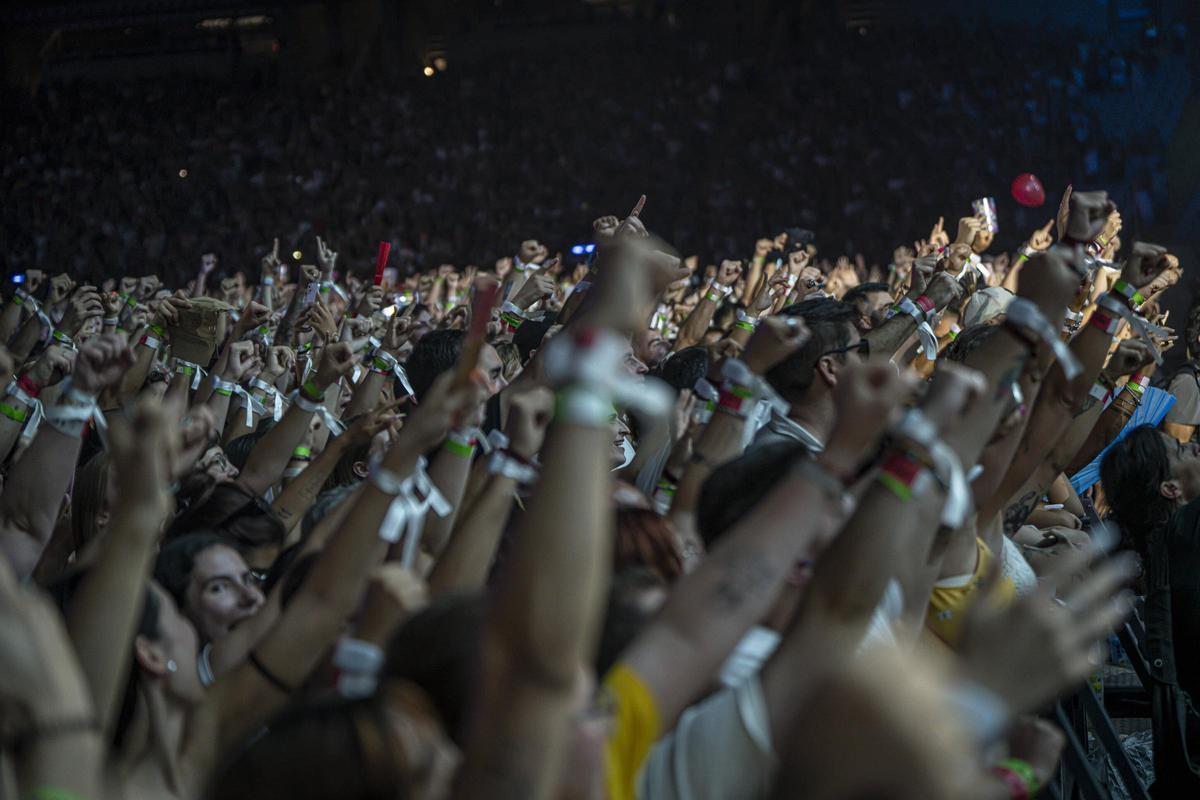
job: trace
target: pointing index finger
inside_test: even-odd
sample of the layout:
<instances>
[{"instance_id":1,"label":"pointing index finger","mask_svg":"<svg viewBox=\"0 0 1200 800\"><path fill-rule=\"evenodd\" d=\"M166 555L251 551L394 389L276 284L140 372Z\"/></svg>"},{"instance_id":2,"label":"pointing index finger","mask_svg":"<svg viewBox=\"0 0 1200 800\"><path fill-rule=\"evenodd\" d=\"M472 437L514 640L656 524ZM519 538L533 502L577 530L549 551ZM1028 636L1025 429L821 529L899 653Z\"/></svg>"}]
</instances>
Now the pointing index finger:
<instances>
[{"instance_id":1,"label":"pointing index finger","mask_svg":"<svg viewBox=\"0 0 1200 800\"><path fill-rule=\"evenodd\" d=\"M642 194L630 213L630 217L638 217L643 209L647 198L645 194Z\"/></svg>"}]
</instances>

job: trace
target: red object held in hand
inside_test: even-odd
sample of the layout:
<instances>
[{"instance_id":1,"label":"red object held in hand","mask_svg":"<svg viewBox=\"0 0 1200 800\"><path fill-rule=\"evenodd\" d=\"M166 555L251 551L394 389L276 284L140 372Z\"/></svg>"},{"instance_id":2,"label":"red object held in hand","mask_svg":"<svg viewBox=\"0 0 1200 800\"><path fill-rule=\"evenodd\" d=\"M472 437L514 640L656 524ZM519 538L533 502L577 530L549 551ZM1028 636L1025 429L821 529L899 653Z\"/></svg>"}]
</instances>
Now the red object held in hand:
<instances>
[{"instance_id":1,"label":"red object held in hand","mask_svg":"<svg viewBox=\"0 0 1200 800\"><path fill-rule=\"evenodd\" d=\"M1012 196L1020 204L1029 207L1039 207L1043 205L1046 199L1044 187L1038 178L1030 173L1023 173L1015 178L1011 187Z\"/></svg>"},{"instance_id":2,"label":"red object held in hand","mask_svg":"<svg viewBox=\"0 0 1200 800\"><path fill-rule=\"evenodd\" d=\"M383 281L384 271L387 265L388 258L390 253L390 243L382 240L379 244L374 282L374 286L381 286Z\"/></svg>"}]
</instances>

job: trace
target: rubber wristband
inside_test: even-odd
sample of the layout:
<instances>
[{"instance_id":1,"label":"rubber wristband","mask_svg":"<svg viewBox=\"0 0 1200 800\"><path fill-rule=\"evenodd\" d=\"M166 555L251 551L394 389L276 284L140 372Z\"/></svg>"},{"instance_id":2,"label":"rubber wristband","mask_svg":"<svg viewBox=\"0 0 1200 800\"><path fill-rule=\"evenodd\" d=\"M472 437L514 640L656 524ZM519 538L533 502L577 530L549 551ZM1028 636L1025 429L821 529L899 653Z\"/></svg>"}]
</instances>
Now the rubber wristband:
<instances>
[{"instance_id":1,"label":"rubber wristband","mask_svg":"<svg viewBox=\"0 0 1200 800\"><path fill-rule=\"evenodd\" d=\"M325 392L321 390L311 379L304 382L300 388L300 393L307 399L319 403L324 401L325 397Z\"/></svg>"}]
</instances>

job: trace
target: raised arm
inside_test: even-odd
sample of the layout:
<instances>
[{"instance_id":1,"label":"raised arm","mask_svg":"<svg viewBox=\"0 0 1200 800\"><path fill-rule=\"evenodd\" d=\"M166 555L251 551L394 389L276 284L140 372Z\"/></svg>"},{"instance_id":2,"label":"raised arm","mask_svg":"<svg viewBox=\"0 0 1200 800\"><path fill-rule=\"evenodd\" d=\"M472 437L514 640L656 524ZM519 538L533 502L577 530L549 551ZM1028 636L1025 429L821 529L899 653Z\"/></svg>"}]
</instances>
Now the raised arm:
<instances>
[{"instance_id":1,"label":"raised arm","mask_svg":"<svg viewBox=\"0 0 1200 800\"><path fill-rule=\"evenodd\" d=\"M672 350L676 352L702 341L705 333L708 329L718 305L729 296L742 272L741 261L723 260L716 275L702 292L700 301L682 325Z\"/></svg>"},{"instance_id":2,"label":"raised arm","mask_svg":"<svg viewBox=\"0 0 1200 800\"><path fill-rule=\"evenodd\" d=\"M337 343L324 348L316 374L294 394L292 404L276 425L267 432L250 453L245 466L237 480L255 495L262 495L269 488L279 481L295 448L303 439L312 416L323 401L326 390L353 367L353 353L348 343Z\"/></svg>"},{"instance_id":3,"label":"raised arm","mask_svg":"<svg viewBox=\"0 0 1200 800\"><path fill-rule=\"evenodd\" d=\"M155 401L143 398L133 410L132 420L126 420L121 413L110 415L108 435L110 480L115 484L116 496L107 539L99 556L74 593L66 610L68 628L88 681L100 731L111 732L127 681L137 622L161 528L172 508L168 490L169 450L172 446L167 428L166 417Z\"/></svg>"},{"instance_id":4,"label":"raised arm","mask_svg":"<svg viewBox=\"0 0 1200 800\"><path fill-rule=\"evenodd\" d=\"M844 480L856 473L863 454L873 452L879 436L905 392L900 378L889 364L871 364L840 374L834 402L839 414L828 446L815 463L803 458L755 510L733 527L697 569L679 580L661 613L621 656L616 669L628 669L638 676L651 693L662 730L670 729L681 712L698 697L739 640L769 609L798 559L816 549L818 541L844 523L848 509L844 503Z\"/></svg>"},{"instance_id":5,"label":"raised arm","mask_svg":"<svg viewBox=\"0 0 1200 800\"><path fill-rule=\"evenodd\" d=\"M120 336L101 336L89 340L80 350L76 358L70 388L62 393L57 405L46 409L46 417L28 449L9 473L4 492L0 496L0 548L22 580L31 573L52 533L77 462L84 428L96 408L95 401L100 391L117 380L132 362L132 355Z\"/></svg>"}]
</instances>

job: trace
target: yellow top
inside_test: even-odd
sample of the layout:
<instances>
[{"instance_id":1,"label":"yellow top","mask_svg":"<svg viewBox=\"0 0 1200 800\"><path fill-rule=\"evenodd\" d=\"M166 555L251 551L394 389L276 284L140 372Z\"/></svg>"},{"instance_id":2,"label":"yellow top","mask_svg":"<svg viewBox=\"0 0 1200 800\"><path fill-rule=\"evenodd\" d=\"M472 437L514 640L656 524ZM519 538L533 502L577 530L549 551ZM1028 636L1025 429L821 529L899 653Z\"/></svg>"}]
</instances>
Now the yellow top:
<instances>
[{"instance_id":1,"label":"yellow top","mask_svg":"<svg viewBox=\"0 0 1200 800\"><path fill-rule=\"evenodd\" d=\"M976 537L976 567L970 575L947 578L937 582L931 593L925 624L927 631L939 640L952 648L956 647L961 637L961 631L965 613L973 603L977 592L984 579L992 569L999 569L995 556L982 539ZM1010 577L1002 576L996 587L995 596L1002 605L1008 605L1015 598L1015 587Z\"/></svg>"},{"instance_id":2,"label":"yellow top","mask_svg":"<svg viewBox=\"0 0 1200 800\"><path fill-rule=\"evenodd\" d=\"M659 712L649 688L635 672L623 664L618 663L605 676L603 687L614 708L613 725L606 744L606 782L608 790L608 800L632 800L635 796L635 780L642 763L660 734Z\"/></svg>"}]
</instances>

